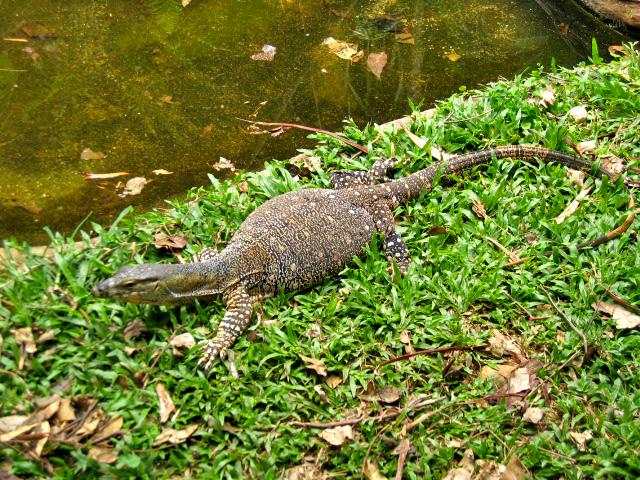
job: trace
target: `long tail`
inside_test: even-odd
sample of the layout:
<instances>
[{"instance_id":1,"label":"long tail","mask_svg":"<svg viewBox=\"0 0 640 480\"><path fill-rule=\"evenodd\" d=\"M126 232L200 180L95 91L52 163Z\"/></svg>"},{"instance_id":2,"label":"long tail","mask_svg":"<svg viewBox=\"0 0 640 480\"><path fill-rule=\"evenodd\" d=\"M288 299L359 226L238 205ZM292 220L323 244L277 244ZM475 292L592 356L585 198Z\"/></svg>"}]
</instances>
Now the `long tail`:
<instances>
[{"instance_id":1,"label":"long tail","mask_svg":"<svg viewBox=\"0 0 640 480\"><path fill-rule=\"evenodd\" d=\"M389 182L379 186L386 189L390 188L400 203L407 203L410 199L418 197L424 190L430 190L435 176L443 166L442 173L446 175L467 170L475 166L491 162L494 157L498 159L509 158L516 160L531 160L536 158L543 163L556 163L591 173L595 163L586 159L542 147L510 145L463 154L434 164L427 168L400 179ZM600 167L594 172L598 177L606 176L612 179L617 178L613 173Z\"/></svg>"}]
</instances>

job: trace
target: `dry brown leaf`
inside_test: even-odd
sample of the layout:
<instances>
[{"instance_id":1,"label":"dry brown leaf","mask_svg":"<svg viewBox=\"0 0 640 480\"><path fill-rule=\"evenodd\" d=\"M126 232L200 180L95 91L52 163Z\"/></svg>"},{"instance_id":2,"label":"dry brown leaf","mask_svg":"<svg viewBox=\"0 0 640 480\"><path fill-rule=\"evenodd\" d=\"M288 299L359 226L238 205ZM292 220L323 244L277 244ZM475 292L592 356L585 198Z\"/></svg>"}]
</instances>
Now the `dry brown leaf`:
<instances>
[{"instance_id":1,"label":"dry brown leaf","mask_svg":"<svg viewBox=\"0 0 640 480\"><path fill-rule=\"evenodd\" d=\"M88 457L98 462L107 464L111 464L116 462L118 458L115 452L115 449L107 447L92 447L88 453Z\"/></svg>"},{"instance_id":2,"label":"dry brown leaf","mask_svg":"<svg viewBox=\"0 0 640 480\"><path fill-rule=\"evenodd\" d=\"M625 163L623 159L613 155L607 155L602 157L601 164L602 167L615 175L621 174L626 168Z\"/></svg>"},{"instance_id":3,"label":"dry brown leaf","mask_svg":"<svg viewBox=\"0 0 640 480\"><path fill-rule=\"evenodd\" d=\"M153 447L159 445L163 443L167 443L177 444L182 443L192 436L199 427L196 423L185 427L184 429L180 430L169 428L165 428L156 438L153 443Z\"/></svg>"},{"instance_id":4,"label":"dry brown leaf","mask_svg":"<svg viewBox=\"0 0 640 480\"><path fill-rule=\"evenodd\" d=\"M522 367L514 370L508 382L509 386L508 393L519 393L525 391L530 390L531 387L530 382L530 373L527 367Z\"/></svg>"},{"instance_id":5,"label":"dry brown leaf","mask_svg":"<svg viewBox=\"0 0 640 480\"><path fill-rule=\"evenodd\" d=\"M474 455L472 450L468 448L464 453L463 457L456 468L451 469L443 479L444 480L471 480L475 468L474 461Z\"/></svg>"},{"instance_id":6,"label":"dry brown leaf","mask_svg":"<svg viewBox=\"0 0 640 480\"><path fill-rule=\"evenodd\" d=\"M275 46L267 44L262 45L262 51L258 53L251 55L251 60L262 61L273 61L277 50Z\"/></svg>"},{"instance_id":7,"label":"dry brown leaf","mask_svg":"<svg viewBox=\"0 0 640 480\"><path fill-rule=\"evenodd\" d=\"M166 423L170 416L176 409L175 405L172 400L170 395L163 383L158 383L156 386L156 393L158 397L160 408L160 423Z\"/></svg>"},{"instance_id":8,"label":"dry brown leaf","mask_svg":"<svg viewBox=\"0 0 640 480\"><path fill-rule=\"evenodd\" d=\"M626 50L624 46L620 45L608 45L608 50L610 54L621 54L626 55Z\"/></svg>"},{"instance_id":9,"label":"dry brown leaf","mask_svg":"<svg viewBox=\"0 0 640 480\"><path fill-rule=\"evenodd\" d=\"M528 407L522 417L524 421L534 424L538 424L542 419L544 415L544 410L540 408L536 407Z\"/></svg>"},{"instance_id":10,"label":"dry brown leaf","mask_svg":"<svg viewBox=\"0 0 640 480\"><path fill-rule=\"evenodd\" d=\"M586 153L591 153L595 151L596 147L596 140L589 140L587 141L583 141L578 143L575 147L578 153L582 155Z\"/></svg>"},{"instance_id":11,"label":"dry brown leaf","mask_svg":"<svg viewBox=\"0 0 640 480\"><path fill-rule=\"evenodd\" d=\"M404 33L399 33L395 35L395 38L397 42L404 44L409 44L413 45L417 42L415 42L415 38L413 36L410 32L402 32Z\"/></svg>"},{"instance_id":12,"label":"dry brown leaf","mask_svg":"<svg viewBox=\"0 0 640 480\"><path fill-rule=\"evenodd\" d=\"M205 137L209 136L213 133L214 127L212 124L210 124L203 127L202 132L202 136L206 136Z\"/></svg>"},{"instance_id":13,"label":"dry brown leaf","mask_svg":"<svg viewBox=\"0 0 640 480\"><path fill-rule=\"evenodd\" d=\"M368 55L367 60L367 65L369 69L376 77L381 78L381 74L383 70L387 63L387 56L386 52L373 52Z\"/></svg>"},{"instance_id":14,"label":"dry brown leaf","mask_svg":"<svg viewBox=\"0 0 640 480\"><path fill-rule=\"evenodd\" d=\"M123 416L110 417L105 426L94 435L91 440L91 443L97 444L106 440L110 438L119 433L123 424Z\"/></svg>"},{"instance_id":15,"label":"dry brown leaf","mask_svg":"<svg viewBox=\"0 0 640 480\"><path fill-rule=\"evenodd\" d=\"M129 175L129 172L124 172L102 173L103 174L96 173L92 173L84 172L80 174L86 179L89 180L95 180L110 179Z\"/></svg>"},{"instance_id":16,"label":"dry brown leaf","mask_svg":"<svg viewBox=\"0 0 640 480\"><path fill-rule=\"evenodd\" d=\"M346 42L337 40L332 37L326 37L321 45L326 45L330 51L340 58L350 60L358 54L358 49L356 44Z\"/></svg>"},{"instance_id":17,"label":"dry brown leaf","mask_svg":"<svg viewBox=\"0 0 640 480\"><path fill-rule=\"evenodd\" d=\"M558 224L563 223L566 219L576 211L580 204L580 202L585 199L594 187L590 186L582 189L576 197L554 221Z\"/></svg>"},{"instance_id":18,"label":"dry brown leaf","mask_svg":"<svg viewBox=\"0 0 640 480\"><path fill-rule=\"evenodd\" d=\"M322 360L317 359L310 357L300 355L300 358L306 363L305 367L312 370L316 371L316 373L322 376L327 376L327 369L325 365Z\"/></svg>"},{"instance_id":19,"label":"dry brown leaf","mask_svg":"<svg viewBox=\"0 0 640 480\"><path fill-rule=\"evenodd\" d=\"M474 201L472 205L472 209L479 219L484 220L488 219L489 217L486 211L485 207L483 203L479 201Z\"/></svg>"},{"instance_id":20,"label":"dry brown leaf","mask_svg":"<svg viewBox=\"0 0 640 480\"><path fill-rule=\"evenodd\" d=\"M376 399L383 403L395 403L400 399L402 395L400 389L396 387L392 386L386 386L381 388L376 391Z\"/></svg>"},{"instance_id":21,"label":"dry brown leaf","mask_svg":"<svg viewBox=\"0 0 640 480\"><path fill-rule=\"evenodd\" d=\"M231 162L227 159L223 157L220 157L218 162L210 166L218 171L222 170L227 169L233 172L234 171L236 170L235 167L232 162Z\"/></svg>"},{"instance_id":22,"label":"dry brown leaf","mask_svg":"<svg viewBox=\"0 0 640 480\"><path fill-rule=\"evenodd\" d=\"M427 141L426 139L418 136L411 132L406 125L403 124L403 129L406 134L418 148L422 149L426 145Z\"/></svg>"},{"instance_id":23,"label":"dry brown leaf","mask_svg":"<svg viewBox=\"0 0 640 480\"><path fill-rule=\"evenodd\" d=\"M98 427L102 423L105 418L105 414L100 408L96 408L84 422L80 428L75 434L75 438L78 439L82 437L92 435L96 432Z\"/></svg>"},{"instance_id":24,"label":"dry brown leaf","mask_svg":"<svg viewBox=\"0 0 640 480\"><path fill-rule=\"evenodd\" d=\"M556 100L556 97L554 92L551 86L548 86L545 90L540 93L540 97L539 104L546 107L550 106L554 104Z\"/></svg>"},{"instance_id":25,"label":"dry brown leaf","mask_svg":"<svg viewBox=\"0 0 640 480\"><path fill-rule=\"evenodd\" d=\"M582 123L586 120L588 116L588 112L586 108L583 106L577 106L572 108L571 108L568 113L574 120L577 123Z\"/></svg>"},{"instance_id":26,"label":"dry brown leaf","mask_svg":"<svg viewBox=\"0 0 640 480\"><path fill-rule=\"evenodd\" d=\"M354 440L354 435L352 427L349 425L345 425L332 428L328 428L321 431L321 432L317 435L328 443L334 446L339 446L343 444L346 440Z\"/></svg>"},{"instance_id":27,"label":"dry brown leaf","mask_svg":"<svg viewBox=\"0 0 640 480\"><path fill-rule=\"evenodd\" d=\"M438 160L447 160L453 156L455 155L453 155L448 153L443 150L442 150L435 146L433 146L430 151L430 155L434 158Z\"/></svg>"},{"instance_id":28,"label":"dry brown leaf","mask_svg":"<svg viewBox=\"0 0 640 480\"><path fill-rule=\"evenodd\" d=\"M508 380L511 376L514 371L517 367L513 365L505 364L501 364L495 369L489 366L483 366L478 375L479 380L491 380L496 386L501 387L506 384Z\"/></svg>"},{"instance_id":29,"label":"dry brown leaf","mask_svg":"<svg viewBox=\"0 0 640 480\"><path fill-rule=\"evenodd\" d=\"M139 336L146 331L146 324L141 320L135 320L129 323L128 323L124 330L124 336L125 340L129 340L135 338Z\"/></svg>"},{"instance_id":30,"label":"dry brown leaf","mask_svg":"<svg viewBox=\"0 0 640 480\"><path fill-rule=\"evenodd\" d=\"M640 316L630 311L619 305L608 302L599 301L591 306L597 311L608 314L616 321L616 329L631 329L640 326Z\"/></svg>"},{"instance_id":31,"label":"dry brown leaf","mask_svg":"<svg viewBox=\"0 0 640 480\"><path fill-rule=\"evenodd\" d=\"M90 148L86 148L82 151L80 156L81 160L97 160L105 158L105 154L102 152L95 152L90 149Z\"/></svg>"},{"instance_id":32,"label":"dry brown leaf","mask_svg":"<svg viewBox=\"0 0 640 480\"><path fill-rule=\"evenodd\" d=\"M576 432L570 431L569 434L570 438L575 442L581 452L582 451L586 450L586 445L593 437L591 430L587 430L583 432Z\"/></svg>"},{"instance_id":33,"label":"dry brown leaf","mask_svg":"<svg viewBox=\"0 0 640 480\"><path fill-rule=\"evenodd\" d=\"M22 415L8 415L10 416L0 417L0 434L2 434L13 431L20 426L24 424L29 417Z\"/></svg>"},{"instance_id":34,"label":"dry brown leaf","mask_svg":"<svg viewBox=\"0 0 640 480\"><path fill-rule=\"evenodd\" d=\"M171 104L173 103L172 96L168 95L164 95L160 97L159 98L160 102L167 104Z\"/></svg>"},{"instance_id":35,"label":"dry brown leaf","mask_svg":"<svg viewBox=\"0 0 640 480\"><path fill-rule=\"evenodd\" d=\"M151 172L155 174L156 175L169 175L174 173L164 169L156 169Z\"/></svg>"},{"instance_id":36,"label":"dry brown leaf","mask_svg":"<svg viewBox=\"0 0 640 480\"><path fill-rule=\"evenodd\" d=\"M358 53L357 53L350 59L351 63L356 63L360 61L364 56L365 54L364 50L359 50Z\"/></svg>"},{"instance_id":37,"label":"dry brown leaf","mask_svg":"<svg viewBox=\"0 0 640 480\"><path fill-rule=\"evenodd\" d=\"M187 239L181 236L175 235L170 235L163 233L159 232L154 235L153 244L156 248L161 249L177 250L185 248L187 245Z\"/></svg>"},{"instance_id":38,"label":"dry brown leaf","mask_svg":"<svg viewBox=\"0 0 640 480\"><path fill-rule=\"evenodd\" d=\"M496 329L491 330L491 336L488 341L491 354L495 357L499 358L503 356L508 352L512 352L522 356L522 351L515 341Z\"/></svg>"},{"instance_id":39,"label":"dry brown leaf","mask_svg":"<svg viewBox=\"0 0 640 480\"><path fill-rule=\"evenodd\" d=\"M515 455L513 455L510 460L506 467L506 469L500 478L500 480L523 480L527 477L527 473L525 468L520 459Z\"/></svg>"},{"instance_id":40,"label":"dry brown leaf","mask_svg":"<svg viewBox=\"0 0 640 480\"><path fill-rule=\"evenodd\" d=\"M32 430L32 429L36 428L37 424L27 423L29 424L19 426L12 430L8 432L4 433L0 435L0 442L8 442L21 435Z\"/></svg>"},{"instance_id":41,"label":"dry brown leaf","mask_svg":"<svg viewBox=\"0 0 640 480\"><path fill-rule=\"evenodd\" d=\"M310 463L305 463L290 468L286 470L284 476L284 480L324 480L328 478L318 465L308 462Z\"/></svg>"},{"instance_id":42,"label":"dry brown leaf","mask_svg":"<svg viewBox=\"0 0 640 480\"><path fill-rule=\"evenodd\" d=\"M339 377L335 375L331 375L327 377L325 381L327 385L331 388L334 388L338 386L342 383L342 379Z\"/></svg>"},{"instance_id":43,"label":"dry brown leaf","mask_svg":"<svg viewBox=\"0 0 640 480\"><path fill-rule=\"evenodd\" d=\"M363 471L365 476L368 480L387 480L387 477L386 477L380 473L378 465L376 461L367 460L364 465Z\"/></svg>"},{"instance_id":44,"label":"dry brown leaf","mask_svg":"<svg viewBox=\"0 0 640 480\"><path fill-rule=\"evenodd\" d=\"M462 58L463 57L454 51L453 51L445 55L451 62L456 62Z\"/></svg>"},{"instance_id":45,"label":"dry brown leaf","mask_svg":"<svg viewBox=\"0 0 640 480\"><path fill-rule=\"evenodd\" d=\"M190 349L194 347L196 343L194 338L192 334L187 332L176 336L172 338L169 342L169 344L172 348L173 354L176 356L182 356L180 349Z\"/></svg>"},{"instance_id":46,"label":"dry brown leaf","mask_svg":"<svg viewBox=\"0 0 640 480\"><path fill-rule=\"evenodd\" d=\"M569 169L567 175L570 180L575 184L580 187L583 187L587 174L583 171L573 169Z\"/></svg>"},{"instance_id":47,"label":"dry brown leaf","mask_svg":"<svg viewBox=\"0 0 640 480\"><path fill-rule=\"evenodd\" d=\"M122 199L127 196L132 196L140 194L144 188L149 182L145 177L133 177L126 182L124 189L119 195Z\"/></svg>"},{"instance_id":48,"label":"dry brown leaf","mask_svg":"<svg viewBox=\"0 0 640 480\"><path fill-rule=\"evenodd\" d=\"M59 408L56 414L56 416L59 422L66 422L75 420L77 418L74 410L71 404L71 400L68 398L61 398Z\"/></svg>"}]
</instances>

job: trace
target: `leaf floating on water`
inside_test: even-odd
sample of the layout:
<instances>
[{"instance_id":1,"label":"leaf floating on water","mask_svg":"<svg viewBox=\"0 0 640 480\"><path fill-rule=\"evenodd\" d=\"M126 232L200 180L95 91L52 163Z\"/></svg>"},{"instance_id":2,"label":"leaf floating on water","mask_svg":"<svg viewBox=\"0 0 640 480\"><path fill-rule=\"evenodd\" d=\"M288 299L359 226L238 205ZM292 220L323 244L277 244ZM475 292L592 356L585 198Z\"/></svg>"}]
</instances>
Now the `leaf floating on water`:
<instances>
[{"instance_id":1,"label":"leaf floating on water","mask_svg":"<svg viewBox=\"0 0 640 480\"><path fill-rule=\"evenodd\" d=\"M222 170L227 169L233 172L234 171L236 170L234 165L230 161L223 157L220 157L220 161L212 165L212 169L213 168L218 171Z\"/></svg>"},{"instance_id":2,"label":"leaf floating on water","mask_svg":"<svg viewBox=\"0 0 640 480\"><path fill-rule=\"evenodd\" d=\"M396 41L403 44L409 44L414 45L415 43L415 39L412 34L412 33L407 30L406 30L402 33L396 34L395 37Z\"/></svg>"},{"instance_id":3,"label":"leaf floating on water","mask_svg":"<svg viewBox=\"0 0 640 480\"><path fill-rule=\"evenodd\" d=\"M351 60L355 56L358 54L358 49L356 44L346 42L337 40L332 37L327 37L322 44L327 46L331 52L340 58L347 60Z\"/></svg>"},{"instance_id":4,"label":"leaf floating on water","mask_svg":"<svg viewBox=\"0 0 640 480\"><path fill-rule=\"evenodd\" d=\"M80 156L81 160L97 160L105 158L105 154L102 152L95 152L90 149L90 148L86 148L82 151Z\"/></svg>"},{"instance_id":5,"label":"leaf floating on water","mask_svg":"<svg viewBox=\"0 0 640 480\"><path fill-rule=\"evenodd\" d=\"M352 63L356 63L360 61L364 56L364 50L361 50L356 54L350 59Z\"/></svg>"},{"instance_id":6,"label":"leaf floating on water","mask_svg":"<svg viewBox=\"0 0 640 480\"><path fill-rule=\"evenodd\" d=\"M191 2L193 0L181 0L181 4L183 8L184 7L188 6Z\"/></svg>"},{"instance_id":7,"label":"leaf floating on water","mask_svg":"<svg viewBox=\"0 0 640 480\"><path fill-rule=\"evenodd\" d=\"M155 175L169 175L174 173L163 169L157 169L152 171Z\"/></svg>"},{"instance_id":8,"label":"leaf floating on water","mask_svg":"<svg viewBox=\"0 0 640 480\"><path fill-rule=\"evenodd\" d=\"M367 65L369 69L374 75L380 79L382 71L387 63L387 56L386 52L373 52L368 55L367 61Z\"/></svg>"},{"instance_id":9,"label":"leaf floating on water","mask_svg":"<svg viewBox=\"0 0 640 480\"><path fill-rule=\"evenodd\" d=\"M122 198L129 196L136 195L140 194L145 186L149 181L144 177L134 177L126 182L124 190L118 195Z\"/></svg>"},{"instance_id":10,"label":"leaf floating on water","mask_svg":"<svg viewBox=\"0 0 640 480\"><path fill-rule=\"evenodd\" d=\"M262 61L273 61L277 50L275 46L267 44L262 45L262 52L251 55L251 60Z\"/></svg>"},{"instance_id":11,"label":"leaf floating on water","mask_svg":"<svg viewBox=\"0 0 640 480\"><path fill-rule=\"evenodd\" d=\"M116 178L122 176L126 176L130 174L127 172L121 172L105 173L99 174L101 173L94 173L82 172L81 175L87 180L99 180Z\"/></svg>"},{"instance_id":12,"label":"leaf floating on water","mask_svg":"<svg viewBox=\"0 0 640 480\"><path fill-rule=\"evenodd\" d=\"M463 57L454 51L453 51L445 55L451 62L456 62L462 58Z\"/></svg>"},{"instance_id":13,"label":"leaf floating on water","mask_svg":"<svg viewBox=\"0 0 640 480\"><path fill-rule=\"evenodd\" d=\"M168 95L164 95L160 97L159 96L159 101L165 104L173 104L172 96Z\"/></svg>"},{"instance_id":14,"label":"leaf floating on water","mask_svg":"<svg viewBox=\"0 0 640 480\"><path fill-rule=\"evenodd\" d=\"M210 136L212 133L214 129L213 125L210 124L202 128L202 136Z\"/></svg>"}]
</instances>

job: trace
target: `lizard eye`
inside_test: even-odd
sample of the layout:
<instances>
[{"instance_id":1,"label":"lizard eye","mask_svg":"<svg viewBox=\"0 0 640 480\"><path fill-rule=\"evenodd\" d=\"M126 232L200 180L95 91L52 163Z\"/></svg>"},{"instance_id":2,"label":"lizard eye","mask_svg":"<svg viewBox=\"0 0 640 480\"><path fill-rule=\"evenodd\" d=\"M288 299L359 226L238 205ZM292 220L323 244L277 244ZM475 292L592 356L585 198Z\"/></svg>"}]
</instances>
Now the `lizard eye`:
<instances>
[{"instance_id":1,"label":"lizard eye","mask_svg":"<svg viewBox=\"0 0 640 480\"><path fill-rule=\"evenodd\" d=\"M123 285L124 287L128 288L132 287L136 285L136 282L132 280L130 280L123 283Z\"/></svg>"}]
</instances>

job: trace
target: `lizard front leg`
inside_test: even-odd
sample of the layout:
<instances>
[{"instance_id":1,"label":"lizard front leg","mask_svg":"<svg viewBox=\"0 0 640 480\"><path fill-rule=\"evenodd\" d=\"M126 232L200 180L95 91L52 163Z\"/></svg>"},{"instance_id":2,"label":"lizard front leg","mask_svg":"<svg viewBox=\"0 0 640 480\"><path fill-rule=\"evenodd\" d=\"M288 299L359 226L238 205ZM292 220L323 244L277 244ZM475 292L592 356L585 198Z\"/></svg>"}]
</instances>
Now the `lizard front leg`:
<instances>
[{"instance_id":1,"label":"lizard front leg","mask_svg":"<svg viewBox=\"0 0 640 480\"><path fill-rule=\"evenodd\" d=\"M401 273L406 274L410 265L411 260L408 248L402 238L395 230L394 221L390 207L384 203L375 203L372 212L376 228L379 232L383 234L384 251L390 262L396 262Z\"/></svg>"},{"instance_id":2,"label":"lizard front leg","mask_svg":"<svg viewBox=\"0 0 640 480\"><path fill-rule=\"evenodd\" d=\"M226 292L223 296L223 300L227 308L227 310L217 329L215 336L206 342L201 349L202 356L198 363L198 366L203 365L204 369L208 370L217 356L223 356L236 339L246 328L250 322L252 311L252 307L254 299L248 294L243 286L238 286Z\"/></svg>"},{"instance_id":3,"label":"lizard front leg","mask_svg":"<svg viewBox=\"0 0 640 480\"><path fill-rule=\"evenodd\" d=\"M390 171L394 169L404 161L395 157L388 159L380 159L376 161L369 171L353 170L339 170L334 173L330 181L335 190L349 188L360 185L372 185L376 183L383 183L391 180L388 176Z\"/></svg>"}]
</instances>

